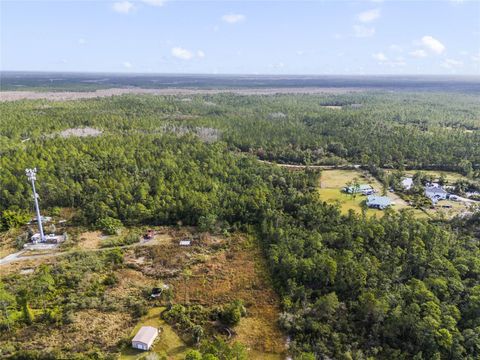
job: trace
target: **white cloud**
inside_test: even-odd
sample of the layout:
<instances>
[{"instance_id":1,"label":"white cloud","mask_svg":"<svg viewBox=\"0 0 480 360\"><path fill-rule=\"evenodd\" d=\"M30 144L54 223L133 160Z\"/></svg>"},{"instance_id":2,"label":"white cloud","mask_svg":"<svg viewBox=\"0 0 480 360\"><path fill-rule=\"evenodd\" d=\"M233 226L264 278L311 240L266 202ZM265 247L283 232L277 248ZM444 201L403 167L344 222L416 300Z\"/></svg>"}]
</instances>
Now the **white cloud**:
<instances>
[{"instance_id":1,"label":"white cloud","mask_svg":"<svg viewBox=\"0 0 480 360\"><path fill-rule=\"evenodd\" d=\"M127 68L132 68L132 64L128 61L124 61L123 64L124 67Z\"/></svg>"},{"instance_id":2,"label":"white cloud","mask_svg":"<svg viewBox=\"0 0 480 360\"><path fill-rule=\"evenodd\" d=\"M233 24L242 22L246 19L245 15L241 14L227 14L222 16L222 21L227 22L225 23Z\"/></svg>"},{"instance_id":3,"label":"white cloud","mask_svg":"<svg viewBox=\"0 0 480 360\"><path fill-rule=\"evenodd\" d=\"M205 56L205 55L204 51L200 50L197 51L197 56L200 58L204 58Z\"/></svg>"},{"instance_id":4,"label":"white cloud","mask_svg":"<svg viewBox=\"0 0 480 360\"><path fill-rule=\"evenodd\" d=\"M85 45L87 43L86 39L82 38L78 39L78 44L81 45Z\"/></svg>"},{"instance_id":5,"label":"white cloud","mask_svg":"<svg viewBox=\"0 0 480 360\"><path fill-rule=\"evenodd\" d=\"M119 13L126 14L130 13L134 8L134 4L128 1L123 1L119 2L115 2L112 6L113 10Z\"/></svg>"},{"instance_id":6,"label":"white cloud","mask_svg":"<svg viewBox=\"0 0 480 360\"><path fill-rule=\"evenodd\" d=\"M166 0L143 0L141 1L149 5L153 6L162 7L166 2Z\"/></svg>"},{"instance_id":7,"label":"white cloud","mask_svg":"<svg viewBox=\"0 0 480 360\"><path fill-rule=\"evenodd\" d=\"M475 55L471 56L471 59L475 62L480 62L480 52Z\"/></svg>"},{"instance_id":8,"label":"white cloud","mask_svg":"<svg viewBox=\"0 0 480 360\"><path fill-rule=\"evenodd\" d=\"M437 54L442 54L445 50L445 46L438 40L429 35L427 35L422 37L421 42L426 48Z\"/></svg>"},{"instance_id":9,"label":"white cloud","mask_svg":"<svg viewBox=\"0 0 480 360\"><path fill-rule=\"evenodd\" d=\"M388 60L387 56L384 53L380 52L378 53L376 53L372 54L372 57L377 60L381 62L384 62Z\"/></svg>"},{"instance_id":10,"label":"white cloud","mask_svg":"<svg viewBox=\"0 0 480 360\"><path fill-rule=\"evenodd\" d=\"M358 14L357 17L360 22L366 23L371 22L379 18L381 14L380 11L380 9L370 9L372 10L365 11Z\"/></svg>"},{"instance_id":11,"label":"white cloud","mask_svg":"<svg viewBox=\"0 0 480 360\"><path fill-rule=\"evenodd\" d=\"M463 66L463 62L458 60L447 58L449 59L445 59L441 66L445 68L450 69L458 68Z\"/></svg>"},{"instance_id":12,"label":"white cloud","mask_svg":"<svg viewBox=\"0 0 480 360\"><path fill-rule=\"evenodd\" d=\"M194 54L190 51L181 47L175 47L171 49L171 54L175 57L184 60L189 60L194 57Z\"/></svg>"},{"instance_id":13,"label":"white cloud","mask_svg":"<svg viewBox=\"0 0 480 360\"><path fill-rule=\"evenodd\" d=\"M366 37L370 37L374 35L375 33L375 28L371 27L367 27L362 25L354 25L353 28L355 37L359 37L361 38Z\"/></svg>"},{"instance_id":14,"label":"white cloud","mask_svg":"<svg viewBox=\"0 0 480 360\"><path fill-rule=\"evenodd\" d=\"M396 52L403 52L403 48L400 46L396 44L393 44L389 46L389 50Z\"/></svg>"},{"instance_id":15,"label":"white cloud","mask_svg":"<svg viewBox=\"0 0 480 360\"><path fill-rule=\"evenodd\" d=\"M405 61L401 58L398 59L386 62L385 64L391 67L402 67L407 65Z\"/></svg>"},{"instance_id":16,"label":"white cloud","mask_svg":"<svg viewBox=\"0 0 480 360\"><path fill-rule=\"evenodd\" d=\"M411 56L417 58L423 58L427 57L427 53L426 51L422 49L418 49L411 52L410 53Z\"/></svg>"}]
</instances>

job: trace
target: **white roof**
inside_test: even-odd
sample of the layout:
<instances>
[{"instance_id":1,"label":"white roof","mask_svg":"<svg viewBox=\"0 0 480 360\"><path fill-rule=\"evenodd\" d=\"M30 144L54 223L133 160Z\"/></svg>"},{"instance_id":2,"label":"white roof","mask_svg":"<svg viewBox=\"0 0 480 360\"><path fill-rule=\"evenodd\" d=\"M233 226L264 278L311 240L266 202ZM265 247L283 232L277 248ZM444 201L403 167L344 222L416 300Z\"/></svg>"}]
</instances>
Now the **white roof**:
<instances>
[{"instance_id":1,"label":"white roof","mask_svg":"<svg viewBox=\"0 0 480 360\"><path fill-rule=\"evenodd\" d=\"M413 178L409 177L402 179L402 186L407 189L410 189L412 187L413 183Z\"/></svg>"},{"instance_id":2,"label":"white roof","mask_svg":"<svg viewBox=\"0 0 480 360\"><path fill-rule=\"evenodd\" d=\"M179 243L179 245L184 246L188 246L192 243L191 242L190 240L181 240Z\"/></svg>"},{"instance_id":3,"label":"white roof","mask_svg":"<svg viewBox=\"0 0 480 360\"><path fill-rule=\"evenodd\" d=\"M132 342L139 342L147 344L151 344L158 334L158 330L154 327L148 326L142 326L132 340Z\"/></svg>"}]
</instances>

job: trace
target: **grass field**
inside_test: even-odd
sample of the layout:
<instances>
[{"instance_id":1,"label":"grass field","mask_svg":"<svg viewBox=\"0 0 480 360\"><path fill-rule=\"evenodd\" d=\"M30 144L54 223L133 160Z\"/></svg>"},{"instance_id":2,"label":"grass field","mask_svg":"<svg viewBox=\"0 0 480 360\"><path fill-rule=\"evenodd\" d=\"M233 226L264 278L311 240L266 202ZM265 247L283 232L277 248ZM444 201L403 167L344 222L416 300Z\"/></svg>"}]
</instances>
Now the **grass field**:
<instances>
[{"instance_id":1,"label":"grass field","mask_svg":"<svg viewBox=\"0 0 480 360\"><path fill-rule=\"evenodd\" d=\"M382 185L368 173L357 170L325 170L321 172L320 183L320 187L319 191L321 199L332 204L338 204L340 210L344 215L351 209L360 214L362 210L361 203L366 200L365 196L359 194L355 196L342 192L342 188L348 183L357 179L360 184L370 184L377 192L377 194L382 194ZM396 204L392 207L397 210L411 207L395 193L388 192L387 195ZM384 211L373 209L367 209L367 216L383 216ZM425 213L419 210L413 210L418 217L427 217Z\"/></svg>"},{"instance_id":2,"label":"grass field","mask_svg":"<svg viewBox=\"0 0 480 360\"><path fill-rule=\"evenodd\" d=\"M120 360L136 360L144 358L150 353L155 353L165 355L172 360L183 360L189 348L167 323L159 315L166 309L162 307L157 307L149 310L147 315L142 318L135 327L130 334L132 338L140 328L142 326L152 326L160 329L160 333L150 352L136 350L130 347L122 352L120 356Z\"/></svg>"},{"instance_id":3,"label":"grass field","mask_svg":"<svg viewBox=\"0 0 480 360\"><path fill-rule=\"evenodd\" d=\"M464 176L458 173L449 171L431 170L409 170L405 171L405 176L412 177L415 173L420 171L425 174L428 175L433 176L435 180L437 180L443 175L447 182L451 184L459 180L466 179ZM388 174L394 170L389 169L385 169L385 170Z\"/></svg>"}]
</instances>

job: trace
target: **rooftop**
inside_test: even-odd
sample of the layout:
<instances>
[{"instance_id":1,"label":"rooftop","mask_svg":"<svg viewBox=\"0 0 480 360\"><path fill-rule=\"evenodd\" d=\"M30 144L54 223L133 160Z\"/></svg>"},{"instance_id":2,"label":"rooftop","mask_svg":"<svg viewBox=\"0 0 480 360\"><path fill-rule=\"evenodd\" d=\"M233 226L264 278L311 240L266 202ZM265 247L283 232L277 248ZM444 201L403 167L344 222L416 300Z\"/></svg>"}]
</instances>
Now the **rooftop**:
<instances>
[{"instance_id":1,"label":"rooftop","mask_svg":"<svg viewBox=\"0 0 480 360\"><path fill-rule=\"evenodd\" d=\"M370 205L382 206L384 207L388 206L392 204L392 200L388 197L387 196L383 196L369 195L367 199L367 204Z\"/></svg>"},{"instance_id":2,"label":"rooftop","mask_svg":"<svg viewBox=\"0 0 480 360\"><path fill-rule=\"evenodd\" d=\"M148 344L154 340L158 334L158 330L154 327L148 326L142 326L132 340L132 342L141 342L147 344Z\"/></svg>"}]
</instances>

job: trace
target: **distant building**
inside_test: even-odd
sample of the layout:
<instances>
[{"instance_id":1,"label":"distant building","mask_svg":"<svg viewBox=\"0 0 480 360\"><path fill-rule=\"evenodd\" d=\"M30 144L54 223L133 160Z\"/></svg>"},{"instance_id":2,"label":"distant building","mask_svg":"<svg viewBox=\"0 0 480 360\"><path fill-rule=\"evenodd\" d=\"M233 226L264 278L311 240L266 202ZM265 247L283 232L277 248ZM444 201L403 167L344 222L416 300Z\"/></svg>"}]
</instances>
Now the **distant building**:
<instances>
[{"instance_id":1,"label":"distant building","mask_svg":"<svg viewBox=\"0 0 480 360\"><path fill-rule=\"evenodd\" d=\"M371 208L374 208L382 210L392 205L393 204L391 200L391 199L386 196L382 196L370 195L367 199L367 206Z\"/></svg>"},{"instance_id":2,"label":"distant building","mask_svg":"<svg viewBox=\"0 0 480 360\"><path fill-rule=\"evenodd\" d=\"M52 244L57 244L62 242L65 241L65 235L46 234L48 235L45 235L45 243ZM35 244L40 243L42 242L40 233L35 233L31 238L31 242Z\"/></svg>"},{"instance_id":3,"label":"distant building","mask_svg":"<svg viewBox=\"0 0 480 360\"><path fill-rule=\"evenodd\" d=\"M349 194L359 194L370 195L374 193L375 191L371 185L365 184L361 184L357 187L353 186L344 187L343 190L345 192Z\"/></svg>"},{"instance_id":4,"label":"distant building","mask_svg":"<svg viewBox=\"0 0 480 360\"><path fill-rule=\"evenodd\" d=\"M158 329L150 326L142 326L132 340L132 347L136 349L143 350L145 351L150 349L153 343L157 337L159 332Z\"/></svg>"},{"instance_id":5,"label":"distant building","mask_svg":"<svg viewBox=\"0 0 480 360\"><path fill-rule=\"evenodd\" d=\"M191 246L191 240L181 240L179 243L180 246Z\"/></svg>"},{"instance_id":6,"label":"distant building","mask_svg":"<svg viewBox=\"0 0 480 360\"><path fill-rule=\"evenodd\" d=\"M413 178L409 177L405 178L404 178L401 183L403 188L406 190L410 190L412 188L413 184Z\"/></svg>"},{"instance_id":7,"label":"distant building","mask_svg":"<svg viewBox=\"0 0 480 360\"><path fill-rule=\"evenodd\" d=\"M432 186L427 186L425 189L425 196L431 199L434 204L440 200L444 200L447 199L448 195L449 195L447 191L440 186L438 185L430 185Z\"/></svg>"},{"instance_id":8,"label":"distant building","mask_svg":"<svg viewBox=\"0 0 480 360\"><path fill-rule=\"evenodd\" d=\"M46 216L41 216L41 219L42 223L47 223L52 221L52 217ZM37 218L32 218L30 222L28 224L38 223L37 222Z\"/></svg>"}]
</instances>

